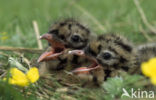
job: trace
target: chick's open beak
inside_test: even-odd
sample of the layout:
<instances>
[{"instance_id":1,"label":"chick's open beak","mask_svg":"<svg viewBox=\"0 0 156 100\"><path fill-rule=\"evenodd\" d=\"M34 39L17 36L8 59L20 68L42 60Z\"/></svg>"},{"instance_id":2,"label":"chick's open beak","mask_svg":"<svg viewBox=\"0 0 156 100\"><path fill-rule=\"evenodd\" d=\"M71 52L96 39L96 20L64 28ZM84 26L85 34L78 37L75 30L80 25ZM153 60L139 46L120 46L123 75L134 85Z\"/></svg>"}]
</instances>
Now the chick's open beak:
<instances>
[{"instance_id":1,"label":"chick's open beak","mask_svg":"<svg viewBox=\"0 0 156 100\"><path fill-rule=\"evenodd\" d=\"M62 42L58 41L54 38L52 34L46 33L47 34L43 34L40 38L40 39L44 39L48 41L49 42L51 46L51 50L49 51L44 52L39 58L38 61L39 62L51 60L56 58L63 53L63 52L65 48L64 44Z\"/></svg>"},{"instance_id":2,"label":"chick's open beak","mask_svg":"<svg viewBox=\"0 0 156 100\"><path fill-rule=\"evenodd\" d=\"M42 61L47 59L45 58L53 54L52 50L51 52L45 52L39 57L37 62L42 62Z\"/></svg>"},{"instance_id":3,"label":"chick's open beak","mask_svg":"<svg viewBox=\"0 0 156 100\"><path fill-rule=\"evenodd\" d=\"M90 66L86 67L80 67L72 71L73 73L78 74L84 73L88 73L92 70L94 70L100 67L101 67L97 62L97 60L95 58L91 57L90 57L86 55L85 54L83 50L73 50L68 52L69 54L73 54L84 57L85 58L91 61L92 63Z\"/></svg>"},{"instance_id":4,"label":"chick's open beak","mask_svg":"<svg viewBox=\"0 0 156 100\"><path fill-rule=\"evenodd\" d=\"M63 48L61 49L65 48L65 47L64 43L56 39L53 35L54 34L47 33L45 34L43 34L40 38L40 39L44 39L48 41L51 45L53 48Z\"/></svg>"},{"instance_id":5,"label":"chick's open beak","mask_svg":"<svg viewBox=\"0 0 156 100\"><path fill-rule=\"evenodd\" d=\"M44 33L41 37L40 35L40 39L44 39L48 41L49 42L51 42L53 40L53 36L51 34L47 33L45 35Z\"/></svg>"}]
</instances>

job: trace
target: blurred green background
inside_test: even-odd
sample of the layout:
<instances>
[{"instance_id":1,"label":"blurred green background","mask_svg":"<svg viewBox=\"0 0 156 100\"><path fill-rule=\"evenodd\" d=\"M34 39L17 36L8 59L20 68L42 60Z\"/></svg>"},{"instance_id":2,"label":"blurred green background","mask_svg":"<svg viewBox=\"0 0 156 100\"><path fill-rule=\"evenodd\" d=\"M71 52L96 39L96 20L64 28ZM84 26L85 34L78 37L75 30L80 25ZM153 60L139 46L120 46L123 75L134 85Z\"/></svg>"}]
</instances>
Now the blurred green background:
<instances>
[{"instance_id":1,"label":"blurred green background","mask_svg":"<svg viewBox=\"0 0 156 100\"><path fill-rule=\"evenodd\" d=\"M148 32L148 28L144 25L139 14L133 1L134 0L0 0L0 46L5 46L26 47L35 48L37 47L37 43L32 22L34 20L36 20L38 24L40 33L42 34L48 31L49 26L55 21L61 19L59 18L64 18L73 17L79 20L89 27L93 32L99 34L112 32L116 33L123 34L128 37L131 41L133 41L138 44L139 43L145 42L147 41L143 35L142 34L140 28L141 27ZM148 20L153 26L156 25L156 19L155 21L156 15L156 8L155 3L156 5L156 0L139 0ZM99 27L92 19L93 16L103 27L103 29L99 28ZM90 17L89 15L88 17L88 13L92 16ZM152 37L156 37L154 36L152 35ZM83 9L84 11L81 10Z\"/></svg>"}]
</instances>

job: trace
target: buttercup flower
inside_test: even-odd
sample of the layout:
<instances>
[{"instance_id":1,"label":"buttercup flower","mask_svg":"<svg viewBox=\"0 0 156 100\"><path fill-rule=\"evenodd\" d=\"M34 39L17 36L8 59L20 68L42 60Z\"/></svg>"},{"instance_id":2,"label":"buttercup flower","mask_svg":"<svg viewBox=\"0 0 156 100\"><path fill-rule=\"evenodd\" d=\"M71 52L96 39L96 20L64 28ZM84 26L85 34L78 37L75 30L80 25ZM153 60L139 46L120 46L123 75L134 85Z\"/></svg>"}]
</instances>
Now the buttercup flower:
<instances>
[{"instance_id":1,"label":"buttercup flower","mask_svg":"<svg viewBox=\"0 0 156 100\"><path fill-rule=\"evenodd\" d=\"M32 83L36 82L39 78L39 73L37 68L35 67L32 68L25 74L21 71L16 68L11 68L10 71L12 77L10 77L8 81L9 81L9 83L14 85L23 86L21 87L27 86L31 83ZM5 78L4 80L6 80Z\"/></svg>"},{"instance_id":2,"label":"buttercup flower","mask_svg":"<svg viewBox=\"0 0 156 100\"><path fill-rule=\"evenodd\" d=\"M12 84L22 86L26 86L30 83L29 82L27 79L26 75L22 72L16 68L12 68L10 71L10 72L12 76L12 78L9 78L9 83Z\"/></svg>"},{"instance_id":3,"label":"buttercup flower","mask_svg":"<svg viewBox=\"0 0 156 100\"><path fill-rule=\"evenodd\" d=\"M26 75L27 75L27 77L31 83L32 83L36 82L39 78L39 72L37 68L35 67L32 68L28 71Z\"/></svg>"},{"instance_id":4,"label":"buttercup flower","mask_svg":"<svg viewBox=\"0 0 156 100\"><path fill-rule=\"evenodd\" d=\"M143 74L147 76L148 77L150 77L151 81L155 86L156 84L156 58L153 58L151 59L147 62L142 63L141 67Z\"/></svg>"}]
</instances>

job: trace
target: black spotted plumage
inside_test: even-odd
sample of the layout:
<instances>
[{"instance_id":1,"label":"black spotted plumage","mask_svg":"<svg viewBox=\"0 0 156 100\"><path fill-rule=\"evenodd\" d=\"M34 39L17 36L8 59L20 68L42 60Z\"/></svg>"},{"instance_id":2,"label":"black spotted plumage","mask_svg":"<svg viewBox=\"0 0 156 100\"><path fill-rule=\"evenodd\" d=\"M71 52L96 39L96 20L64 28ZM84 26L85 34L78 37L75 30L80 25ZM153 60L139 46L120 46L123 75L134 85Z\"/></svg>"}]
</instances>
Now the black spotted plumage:
<instances>
[{"instance_id":1,"label":"black spotted plumage","mask_svg":"<svg viewBox=\"0 0 156 100\"><path fill-rule=\"evenodd\" d=\"M46 68L49 69L48 71L63 70L61 69L70 71L77 67L82 66L80 65L85 65L88 61L88 60L82 57L80 57L76 55L70 55L69 56L68 51L76 49L82 49L87 46L88 42L89 42L91 37L93 37L95 38L88 28L80 23L80 22L74 19L72 19L68 18L54 23L50 28L48 32L48 33L52 35L53 39L58 40L58 41L63 43L65 47L64 53L57 58L53 60L47 61L45 61L45 62L47 66ZM72 36L73 36L77 35L80 40L78 42L72 41ZM55 48L55 52L59 52L63 51L62 48ZM50 42L49 45L49 46L51 46ZM49 49L46 50L49 51ZM41 69L43 69L42 67Z\"/></svg>"},{"instance_id":2,"label":"black spotted plumage","mask_svg":"<svg viewBox=\"0 0 156 100\"><path fill-rule=\"evenodd\" d=\"M152 58L156 57L156 43L145 43L147 44L143 44L136 47L136 48L138 52L138 56L139 54L138 60L140 60L140 63L143 62L147 61Z\"/></svg>"},{"instance_id":3,"label":"black spotted plumage","mask_svg":"<svg viewBox=\"0 0 156 100\"><path fill-rule=\"evenodd\" d=\"M102 34L104 35L99 35L97 38L97 40L89 42L88 46L84 49L85 55L92 58L92 57L97 60L97 63L101 66L103 71L100 71L103 73L96 74L96 76L93 74L94 70L92 70L92 73L93 77L92 81L98 83L98 81L101 83L101 81L105 80L109 77L113 77L121 74L122 71L127 72L131 74L139 68L138 64L136 62L137 58L137 54L136 50L130 41L128 40L124 37L119 35L113 34ZM101 80L97 80L98 78L102 76L103 74L103 78L100 78ZM108 54L106 55L104 57L104 54Z\"/></svg>"}]
</instances>

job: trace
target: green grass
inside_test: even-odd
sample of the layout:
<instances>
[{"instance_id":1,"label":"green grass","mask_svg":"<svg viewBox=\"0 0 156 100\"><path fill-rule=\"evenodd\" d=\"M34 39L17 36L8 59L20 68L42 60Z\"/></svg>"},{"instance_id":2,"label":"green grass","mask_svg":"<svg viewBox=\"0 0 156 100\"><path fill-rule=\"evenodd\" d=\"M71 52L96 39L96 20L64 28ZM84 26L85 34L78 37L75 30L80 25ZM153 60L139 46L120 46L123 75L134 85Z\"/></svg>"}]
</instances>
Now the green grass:
<instances>
[{"instance_id":1,"label":"green grass","mask_svg":"<svg viewBox=\"0 0 156 100\"><path fill-rule=\"evenodd\" d=\"M55 0L22 0L24 1L18 0L11 0L13 1L5 0L0 0L0 33L6 32L9 38L8 40L2 42L1 40L0 45L16 46L25 47L37 47L37 44L35 38L34 30L32 24L32 20L36 20L39 26L40 33L44 33L48 31L49 26L56 20L67 17L74 17L81 20L87 25L91 28L91 30L98 34L100 34L105 33L101 31L97 26L90 18L86 16L86 14L82 12L78 9L70 2L74 1L74 0L62 0L61 1ZM139 26L141 26L145 29L147 29L143 23L137 10L133 2L133 0L115 0L117 1L112 0L106 1L96 0L75 0L75 1L75 2L78 6L79 5L85 9L93 16L104 26L105 32L112 32L124 34L126 36L131 40L137 43L141 43L145 41L147 40L140 33ZM140 0L142 6L149 21L153 24L155 24L155 22L156 14L154 13L156 8L154 5L156 1L152 0Z\"/></svg>"},{"instance_id":2,"label":"green grass","mask_svg":"<svg viewBox=\"0 0 156 100\"><path fill-rule=\"evenodd\" d=\"M134 4L133 0L0 0L0 46L22 47L33 48L38 48L37 44L36 37L34 33L34 29L32 23L33 20L36 20L38 24L40 33L42 34L48 31L49 26L54 22L62 18L73 17L80 20L92 30L95 34L112 33L110 32L121 34L125 36L136 44L140 44L148 41L142 34L139 27L141 27L148 32L150 31L144 24ZM90 99L92 100L97 99L113 99L109 93L106 97L102 96L106 93L103 89L98 89L92 90L79 87L75 94L71 95L64 93L54 92L58 87L60 88L64 87L58 83L55 78L51 81L56 81L55 85L52 89L48 88L49 91L52 91L47 95L54 99L60 99L62 95L68 95L79 100L83 100ZM18 93L22 89L15 87L11 87L10 92L16 91L14 93L10 93L8 88L11 85L4 86L4 82L0 82L0 89L0 99L11 99L16 100L26 98L24 99L37 99L33 94L31 98L31 95L23 94ZM139 0L149 22L154 26L156 26L156 19L155 21L156 15L156 5L155 7L156 1L154 0ZM44 81L40 80L39 83L34 86L28 88L22 93L34 92L39 91L39 93L43 94L43 99L48 97L39 89L44 85ZM100 24L104 26L104 30L101 30L95 22L83 12L75 6L75 4L81 7L91 14L94 18L100 22ZM3 66L3 70L7 70L9 66L7 57L0 55L0 67ZM30 60L36 58L37 54L24 54ZM18 57L17 55L11 52L5 52L5 53L14 57ZM156 36L150 34L151 38L155 40ZM9 98L4 98L8 92ZM44 47L46 47L46 43L44 41ZM115 94L114 92L114 96L121 94ZM104 89L106 89L107 86L104 86ZM4 37L8 37L5 40ZM118 85L124 85L122 83ZM26 97L30 95L30 98Z\"/></svg>"}]
</instances>

